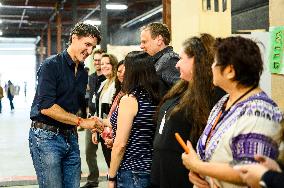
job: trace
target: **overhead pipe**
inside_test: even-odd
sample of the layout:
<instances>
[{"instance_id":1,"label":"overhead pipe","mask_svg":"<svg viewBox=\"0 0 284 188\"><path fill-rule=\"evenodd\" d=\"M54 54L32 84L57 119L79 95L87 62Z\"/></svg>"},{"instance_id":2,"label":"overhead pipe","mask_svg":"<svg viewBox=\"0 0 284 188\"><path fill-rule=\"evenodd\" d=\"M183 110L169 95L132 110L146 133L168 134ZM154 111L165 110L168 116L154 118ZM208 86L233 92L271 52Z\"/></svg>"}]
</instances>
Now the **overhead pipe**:
<instances>
[{"instance_id":1,"label":"overhead pipe","mask_svg":"<svg viewBox=\"0 0 284 188\"><path fill-rule=\"evenodd\" d=\"M25 6L9 5L4 5L0 6L0 9L3 9L1 8L6 9L40 9L49 10L53 10L54 8L55 7L40 6Z\"/></svg>"},{"instance_id":2,"label":"overhead pipe","mask_svg":"<svg viewBox=\"0 0 284 188\"><path fill-rule=\"evenodd\" d=\"M20 29L25 15L26 11L26 9L24 9L22 14L20 23L19 24L19 29ZM26 0L25 5L26 7L28 4L28 0ZM19 33L19 30L18 31Z\"/></svg>"},{"instance_id":3,"label":"overhead pipe","mask_svg":"<svg viewBox=\"0 0 284 188\"><path fill-rule=\"evenodd\" d=\"M9 5L2 5L1 7L0 5L0 9L27 9L36 9L49 10L53 10L56 9L52 6L25 6ZM76 8L79 10L94 10L92 9L96 7L90 7L90 5L80 5ZM72 7L64 7L66 8L62 7L66 10L72 10Z\"/></svg>"},{"instance_id":4,"label":"overhead pipe","mask_svg":"<svg viewBox=\"0 0 284 188\"><path fill-rule=\"evenodd\" d=\"M128 28L138 23L150 18L151 17L163 11L163 6L161 5L157 7L139 16L138 16L131 20L121 25L120 27L123 28L125 27Z\"/></svg>"}]
</instances>

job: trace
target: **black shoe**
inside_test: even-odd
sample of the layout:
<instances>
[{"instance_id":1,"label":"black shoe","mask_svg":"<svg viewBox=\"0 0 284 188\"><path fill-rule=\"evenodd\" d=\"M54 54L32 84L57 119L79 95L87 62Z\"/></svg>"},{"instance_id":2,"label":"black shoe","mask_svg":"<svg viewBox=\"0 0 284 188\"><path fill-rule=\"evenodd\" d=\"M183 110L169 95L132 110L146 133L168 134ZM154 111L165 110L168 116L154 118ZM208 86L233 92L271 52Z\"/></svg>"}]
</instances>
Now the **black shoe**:
<instances>
[{"instance_id":1,"label":"black shoe","mask_svg":"<svg viewBox=\"0 0 284 188\"><path fill-rule=\"evenodd\" d=\"M93 182L88 182L83 186L80 188L89 188L98 187L98 184L97 184Z\"/></svg>"}]
</instances>

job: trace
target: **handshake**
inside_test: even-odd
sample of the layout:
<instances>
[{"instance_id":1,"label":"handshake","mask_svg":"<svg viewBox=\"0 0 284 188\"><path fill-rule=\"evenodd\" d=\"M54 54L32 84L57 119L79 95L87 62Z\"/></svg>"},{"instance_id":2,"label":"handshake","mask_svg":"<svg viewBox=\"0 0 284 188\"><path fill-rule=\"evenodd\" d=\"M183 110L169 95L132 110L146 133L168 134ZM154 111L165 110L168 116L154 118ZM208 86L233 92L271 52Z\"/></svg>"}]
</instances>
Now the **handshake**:
<instances>
[{"instance_id":1,"label":"handshake","mask_svg":"<svg viewBox=\"0 0 284 188\"><path fill-rule=\"evenodd\" d=\"M104 125L101 118L95 117L97 116L92 116L92 117L85 119L79 119L78 121L78 125L83 128L85 129L89 129L93 131L93 130L100 133L104 130Z\"/></svg>"},{"instance_id":2,"label":"handshake","mask_svg":"<svg viewBox=\"0 0 284 188\"><path fill-rule=\"evenodd\" d=\"M92 134L92 141L94 144L98 144L98 137L100 136L104 140L106 145L110 148L112 145L112 138L113 134L111 125L109 119L102 119L96 116L92 116L88 119L91 119L95 121L95 128L94 128L91 130Z\"/></svg>"}]
</instances>

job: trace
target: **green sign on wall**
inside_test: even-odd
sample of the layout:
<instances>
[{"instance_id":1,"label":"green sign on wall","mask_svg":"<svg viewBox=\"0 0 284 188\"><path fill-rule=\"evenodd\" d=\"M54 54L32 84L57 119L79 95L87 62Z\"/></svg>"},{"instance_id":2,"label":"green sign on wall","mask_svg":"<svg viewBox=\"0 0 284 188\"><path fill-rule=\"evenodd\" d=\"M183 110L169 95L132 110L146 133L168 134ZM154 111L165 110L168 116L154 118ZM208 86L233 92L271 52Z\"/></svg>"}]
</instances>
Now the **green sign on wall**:
<instances>
[{"instance_id":1,"label":"green sign on wall","mask_svg":"<svg viewBox=\"0 0 284 188\"><path fill-rule=\"evenodd\" d=\"M271 73L282 74L284 74L283 62L284 39L284 26L279 26L281 27L270 27L270 47L269 62L269 66Z\"/></svg>"}]
</instances>

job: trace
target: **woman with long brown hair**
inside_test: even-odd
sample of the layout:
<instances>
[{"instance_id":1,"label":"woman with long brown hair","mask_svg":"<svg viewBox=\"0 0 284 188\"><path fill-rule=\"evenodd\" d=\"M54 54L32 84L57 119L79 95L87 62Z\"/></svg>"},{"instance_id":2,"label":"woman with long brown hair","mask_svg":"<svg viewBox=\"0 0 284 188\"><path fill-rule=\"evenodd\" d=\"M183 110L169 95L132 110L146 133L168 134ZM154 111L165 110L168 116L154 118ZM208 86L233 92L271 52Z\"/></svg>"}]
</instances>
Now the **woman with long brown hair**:
<instances>
[{"instance_id":1,"label":"woman with long brown hair","mask_svg":"<svg viewBox=\"0 0 284 188\"><path fill-rule=\"evenodd\" d=\"M180 133L182 138L190 140L194 143L196 143L206 123L211 108L219 98L216 94L215 89L212 83L212 76L211 67L214 57L213 45L215 40L211 35L202 33L200 37L193 37L186 40L183 45L180 55L180 59L176 66L180 73L181 80L165 95L159 106L157 117L157 122L158 126L155 134L153 160L151 172L151 182L153 187L157 187L168 188L172 187L187 188L192 186L188 179L188 170L183 166L180 155L184 152L175 139L174 134L176 132Z\"/></svg>"}]
</instances>

